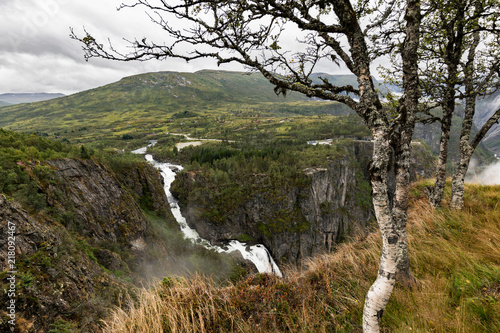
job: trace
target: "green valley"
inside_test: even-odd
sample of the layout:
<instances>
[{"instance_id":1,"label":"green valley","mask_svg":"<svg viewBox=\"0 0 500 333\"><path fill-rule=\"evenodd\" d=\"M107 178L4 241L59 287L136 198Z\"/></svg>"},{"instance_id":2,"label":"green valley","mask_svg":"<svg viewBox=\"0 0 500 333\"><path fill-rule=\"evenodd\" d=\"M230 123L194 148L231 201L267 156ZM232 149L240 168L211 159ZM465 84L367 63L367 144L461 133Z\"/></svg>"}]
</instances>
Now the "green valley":
<instances>
[{"instance_id":1,"label":"green valley","mask_svg":"<svg viewBox=\"0 0 500 333\"><path fill-rule=\"evenodd\" d=\"M313 101L297 94L288 94L285 99L274 94L272 87L262 76L255 74L204 70L196 73L185 73L165 72L144 74L125 78L115 83L69 96L41 102L8 106L0 108L0 127L23 132L37 132L58 139L65 139L71 142L96 144L100 141L112 140L132 137L136 138L156 133L169 132L180 132L222 138L220 129L224 128L231 132L248 126L250 118L262 123L269 117L279 117L322 114L338 115L349 113L349 109L337 103ZM117 141L111 146L119 148L125 147L124 142ZM229 127L221 125L231 123Z\"/></svg>"}]
</instances>

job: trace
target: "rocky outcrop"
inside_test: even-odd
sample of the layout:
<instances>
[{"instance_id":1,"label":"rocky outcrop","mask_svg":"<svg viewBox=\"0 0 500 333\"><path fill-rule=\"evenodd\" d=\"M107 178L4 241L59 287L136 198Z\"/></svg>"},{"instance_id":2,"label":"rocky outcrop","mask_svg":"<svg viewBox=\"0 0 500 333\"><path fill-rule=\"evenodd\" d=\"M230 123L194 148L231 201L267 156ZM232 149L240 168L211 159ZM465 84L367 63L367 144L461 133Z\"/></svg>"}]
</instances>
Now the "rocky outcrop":
<instances>
[{"instance_id":1,"label":"rocky outcrop","mask_svg":"<svg viewBox=\"0 0 500 333\"><path fill-rule=\"evenodd\" d=\"M4 195L0 195L0 270L2 274L2 290L11 290L13 294L1 292L0 302L5 305L15 300L15 317L10 316L10 312L5 306L0 309L0 331L5 332L21 332L46 332L57 322L83 332L101 332L100 320L107 315L106 308L125 300L125 293L130 287L127 283L106 272L89 254L91 250L84 240L74 238L60 224L43 214L32 217L16 203L7 201ZM9 253L9 240L15 250ZM14 318L16 325L12 327L8 322ZM79 325L72 325L73 321L79 322ZM11 287L14 280L15 289ZM10 236L9 231L14 231Z\"/></svg>"},{"instance_id":2,"label":"rocky outcrop","mask_svg":"<svg viewBox=\"0 0 500 333\"><path fill-rule=\"evenodd\" d=\"M373 218L368 171L372 144L368 142L358 142L346 146L344 154L326 163L324 168L304 168L300 181L288 184L275 182L265 174L248 176L246 186L251 189L256 188L238 207L215 216L211 212L216 211L217 207L210 207L209 201L203 200L203 191L210 190L202 172L192 172L180 173L173 190L180 198L188 223L198 231L202 237L214 242L236 239L246 240L252 243L263 243L277 260L295 263L302 259L319 253L332 251L340 241L357 233L363 233L367 225ZM412 173L413 179L426 169L421 165L433 160L423 145L414 145L420 159L413 158L418 166L413 168Z\"/></svg>"},{"instance_id":3,"label":"rocky outcrop","mask_svg":"<svg viewBox=\"0 0 500 333\"><path fill-rule=\"evenodd\" d=\"M175 220L168 209L168 202L162 187L162 179L157 170L147 163L139 164L124 171L119 176L104 165L93 160L65 159L46 161L54 173L53 180L39 185L47 196L47 202L57 213L68 230L82 235L94 247L109 247L112 243L114 248L128 252L126 264L133 271L141 271L145 262L158 260L150 255L150 250L154 250L161 259L167 259L168 255L163 245L159 242L150 224L141 207L144 202L144 208L168 219ZM102 258L110 256L102 254Z\"/></svg>"},{"instance_id":4,"label":"rocky outcrop","mask_svg":"<svg viewBox=\"0 0 500 333\"><path fill-rule=\"evenodd\" d=\"M127 306L127 294L134 294L137 286L144 286L165 276L187 274L188 270L224 278L243 275L242 268L234 267L244 259L215 254L184 239L177 223L170 210L159 171L148 163L129 159L109 159L105 156L102 163L97 159L62 159L43 161L26 161L18 164L29 179L29 191L15 193L19 203L8 200L0 193L0 289L9 290L13 274L15 281L15 332L100 332L105 318L113 306ZM0 332L10 332L10 310L4 307L0 309ZM10 303L9 293L1 293L0 300L2 304ZM15 266L10 267L9 256L15 259ZM8 234L13 224L15 230Z\"/></svg>"},{"instance_id":5,"label":"rocky outcrop","mask_svg":"<svg viewBox=\"0 0 500 333\"><path fill-rule=\"evenodd\" d=\"M154 168L148 163L143 163L132 169L125 170L120 174L118 176L119 180L132 190L133 194L142 207L147 210L156 212L165 215L171 215L167 198L166 198L163 186L163 179L158 170Z\"/></svg>"},{"instance_id":6,"label":"rocky outcrop","mask_svg":"<svg viewBox=\"0 0 500 333\"><path fill-rule=\"evenodd\" d=\"M362 226L371 218L371 205L360 206L352 194L358 192L355 168L345 159L331 164L328 169L313 168L304 170L304 181L309 184L304 187L290 187L283 184L274 184L269 188L263 188L235 210L233 214L225 216L223 223L211 221L205 213L208 208L199 206L197 202L189 200L184 206L188 223L198 231L202 237L214 242L238 238L266 245L276 260L294 262L322 251L329 251L338 242L356 225ZM197 182L197 175L184 174L185 182ZM257 178L249 181L259 181Z\"/></svg>"},{"instance_id":7,"label":"rocky outcrop","mask_svg":"<svg viewBox=\"0 0 500 333\"><path fill-rule=\"evenodd\" d=\"M121 184L112 173L101 164L91 160L61 159L46 162L56 171L56 182L47 186L44 190L47 194L48 202L50 206L59 208L63 210L69 205L74 221L67 226L71 230L80 231L85 237L96 243L107 241L115 243L124 243L133 244L144 238L148 227L147 222L138 205L128 191L122 189Z\"/></svg>"},{"instance_id":8,"label":"rocky outcrop","mask_svg":"<svg viewBox=\"0 0 500 333\"><path fill-rule=\"evenodd\" d=\"M38 191L47 202L43 211L27 211L18 204L9 201L0 193L0 270L2 274L2 288L8 290L11 267L8 262L9 240L13 239L15 244L16 314L16 332L44 332L58 326L83 332L100 332L102 323L101 319L105 318L110 308L126 302L125 296L133 287L128 280L139 284L146 278L159 277L162 267L168 266L172 261L164 239L158 236L141 208L143 199L147 201L147 208L165 221L173 220L168 205L158 171L147 163L135 164L119 176L105 165L94 160L60 159L43 162L26 163L26 169L38 185ZM9 317L4 306L0 311L0 331L10 331ZM10 301L8 294L2 292L1 301L4 305ZM11 239L8 238L9 225L16 227Z\"/></svg>"}]
</instances>

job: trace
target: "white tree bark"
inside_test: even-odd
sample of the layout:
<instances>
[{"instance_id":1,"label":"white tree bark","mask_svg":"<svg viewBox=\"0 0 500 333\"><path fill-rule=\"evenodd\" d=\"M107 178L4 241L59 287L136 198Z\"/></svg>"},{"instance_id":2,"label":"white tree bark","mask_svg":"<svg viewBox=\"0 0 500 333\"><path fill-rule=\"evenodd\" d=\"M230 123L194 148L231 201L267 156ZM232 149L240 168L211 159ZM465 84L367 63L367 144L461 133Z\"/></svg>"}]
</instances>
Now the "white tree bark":
<instances>
[{"instance_id":1,"label":"white tree bark","mask_svg":"<svg viewBox=\"0 0 500 333\"><path fill-rule=\"evenodd\" d=\"M383 243L382 254L377 278L366 295L363 316L363 332L380 332L380 322L384 311L394 287L396 276L398 253L398 241L400 237L399 233L397 229L397 225L393 219L389 201L387 181L387 172L391 154L391 149L389 145L387 130L384 126L380 126L380 128L374 131L374 148L372 165L370 169L371 173L371 181L372 185L374 210L381 233Z\"/></svg>"}]
</instances>

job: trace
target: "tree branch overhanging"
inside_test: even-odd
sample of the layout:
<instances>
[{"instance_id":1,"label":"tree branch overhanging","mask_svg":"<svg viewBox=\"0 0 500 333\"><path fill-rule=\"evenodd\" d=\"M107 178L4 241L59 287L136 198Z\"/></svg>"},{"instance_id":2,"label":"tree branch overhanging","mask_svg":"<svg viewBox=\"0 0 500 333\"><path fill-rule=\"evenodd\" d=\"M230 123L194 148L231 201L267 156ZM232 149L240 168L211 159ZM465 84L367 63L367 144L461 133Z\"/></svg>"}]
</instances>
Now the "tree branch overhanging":
<instances>
[{"instance_id":1,"label":"tree branch overhanging","mask_svg":"<svg viewBox=\"0 0 500 333\"><path fill-rule=\"evenodd\" d=\"M349 86L336 86L327 81L313 82L309 77L320 59L329 59L335 62L342 61L351 71L356 71L354 61L334 35L348 35L352 33L346 29L346 22L326 24L313 14L315 2L301 1L257 1L231 0L222 2L216 1L181 1L172 5L165 1L137 0L130 4L122 4L121 9L142 6L154 12L148 14L151 20L162 28L174 41L169 44L158 44L145 38L126 41L130 50L120 51L108 40L106 44L98 42L91 33L84 29L84 36L80 37L71 28L71 38L82 42L85 60L95 57L121 61L145 61L153 59L161 60L169 58L177 58L189 61L205 58L214 58L220 64L235 62L257 69L277 87L277 92L292 90L300 92L312 97L341 102L356 110L359 103L351 98L349 94L359 95L359 89ZM292 54L281 52L279 41L285 20L295 23L300 29L311 32L308 38L300 42L306 44L305 51ZM177 29L168 19L168 15L191 22L192 26L187 29ZM195 46L193 51L184 52L185 45ZM324 11L333 12L332 8L326 6Z\"/></svg>"}]
</instances>

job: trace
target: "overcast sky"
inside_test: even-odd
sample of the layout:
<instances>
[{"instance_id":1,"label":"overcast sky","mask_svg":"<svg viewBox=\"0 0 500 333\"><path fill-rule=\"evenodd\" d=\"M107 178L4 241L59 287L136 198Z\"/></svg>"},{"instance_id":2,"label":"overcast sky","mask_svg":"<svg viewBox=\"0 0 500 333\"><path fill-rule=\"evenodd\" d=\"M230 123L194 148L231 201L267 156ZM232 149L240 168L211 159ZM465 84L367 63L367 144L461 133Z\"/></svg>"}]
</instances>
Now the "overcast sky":
<instances>
[{"instance_id":1,"label":"overcast sky","mask_svg":"<svg viewBox=\"0 0 500 333\"><path fill-rule=\"evenodd\" d=\"M95 59L85 62L80 43L69 38L71 26L79 35L83 35L83 27L98 37L109 38L119 44L123 37L137 38L156 36L156 40L162 40L161 32L157 26L151 23L144 11L139 8L117 11L116 9L123 0L0 0L0 29L1 33L0 44L0 93L31 92L72 93L92 88L116 81L123 77L145 72L162 71L194 71L205 68L217 68L215 63L207 60L189 63L179 60L136 62L118 62ZM235 65L228 65L219 69L236 70L243 69Z\"/></svg>"},{"instance_id":2,"label":"overcast sky","mask_svg":"<svg viewBox=\"0 0 500 333\"><path fill-rule=\"evenodd\" d=\"M197 70L209 68L213 69L218 68L215 62L210 60L203 60L187 63L183 60L173 59L162 61L132 62L118 62L100 59L90 59L89 63L84 60L80 43L69 38L71 26L79 36L84 36L83 27L100 41L105 41L109 37L115 45L124 44L123 38L133 39L146 37L160 43L166 39L160 28L151 21L142 8L116 10L123 0L0 0L0 29L1 33L0 44L0 93L43 92L69 94L114 82L123 77L145 72L168 71L193 72ZM218 69L227 70L245 70L239 64L225 64ZM317 71L332 73L339 72L338 68L332 68L330 63ZM296 33L288 32L287 38L295 40Z\"/></svg>"}]
</instances>

